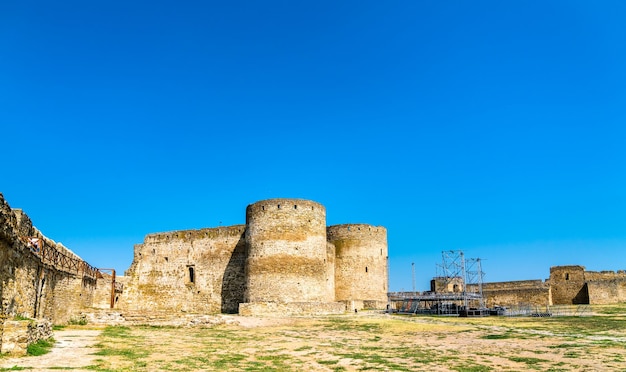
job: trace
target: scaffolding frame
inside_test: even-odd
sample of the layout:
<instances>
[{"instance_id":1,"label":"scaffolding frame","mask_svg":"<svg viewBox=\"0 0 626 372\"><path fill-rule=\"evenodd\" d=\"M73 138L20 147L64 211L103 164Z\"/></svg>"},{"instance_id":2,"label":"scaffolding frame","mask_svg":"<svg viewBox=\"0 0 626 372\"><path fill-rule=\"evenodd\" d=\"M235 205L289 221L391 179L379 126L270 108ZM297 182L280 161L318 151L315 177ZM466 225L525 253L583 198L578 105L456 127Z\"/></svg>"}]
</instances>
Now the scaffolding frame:
<instances>
[{"instance_id":1,"label":"scaffolding frame","mask_svg":"<svg viewBox=\"0 0 626 372\"><path fill-rule=\"evenodd\" d=\"M434 287L431 292L427 292L423 294L416 294L390 297L390 301L403 301L399 313L425 313L443 315L468 316L485 316L490 314L486 308L482 290L484 273L482 269L481 259L477 258L466 260L464 253L460 250L442 251L442 263L437 265L437 274Z\"/></svg>"}]
</instances>

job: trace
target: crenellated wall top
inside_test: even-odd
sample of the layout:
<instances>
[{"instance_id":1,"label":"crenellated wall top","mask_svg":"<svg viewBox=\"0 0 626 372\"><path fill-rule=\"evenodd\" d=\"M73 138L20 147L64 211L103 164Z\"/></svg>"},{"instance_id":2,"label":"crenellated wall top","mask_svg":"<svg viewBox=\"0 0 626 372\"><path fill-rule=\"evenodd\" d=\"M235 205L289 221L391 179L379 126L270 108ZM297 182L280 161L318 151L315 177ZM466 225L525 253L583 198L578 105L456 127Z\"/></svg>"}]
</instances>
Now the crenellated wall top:
<instances>
[{"instance_id":1,"label":"crenellated wall top","mask_svg":"<svg viewBox=\"0 0 626 372\"><path fill-rule=\"evenodd\" d=\"M246 225L235 225L231 226L223 226L219 227L185 230L165 232L149 234L144 238L144 243L168 242L173 241L190 241L204 239L211 239L227 237L237 237L242 235L245 233Z\"/></svg>"}]
</instances>

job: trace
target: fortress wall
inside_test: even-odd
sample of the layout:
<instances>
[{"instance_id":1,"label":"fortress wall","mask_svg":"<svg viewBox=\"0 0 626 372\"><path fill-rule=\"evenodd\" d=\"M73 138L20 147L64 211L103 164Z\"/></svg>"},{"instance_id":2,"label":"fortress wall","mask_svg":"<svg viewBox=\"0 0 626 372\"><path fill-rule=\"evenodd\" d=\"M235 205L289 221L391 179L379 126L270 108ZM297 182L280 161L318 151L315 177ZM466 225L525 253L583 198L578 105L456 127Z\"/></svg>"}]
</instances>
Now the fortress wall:
<instances>
[{"instance_id":1,"label":"fortress wall","mask_svg":"<svg viewBox=\"0 0 626 372\"><path fill-rule=\"evenodd\" d=\"M111 291L111 278L109 277L98 278L94 291L92 307L99 309L110 309ZM115 296L119 298L119 295L115 294L118 296ZM120 278L116 278L116 282L117 280Z\"/></svg>"},{"instance_id":2,"label":"fortress wall","mask_svg":"<svg viewBox=\"0 0 626 372\"><path fill-rule=\"evenodd\" d=\"M614 278L616 279L595 280L587 282L589 297L589 304L613 304L621 302L626 302L626 278Z\"/></svg>"},{"instance_id":3,"label":"fortress wall","mask_svg":"<svg viewBox=\"0 0 626 372\"><path fill-rule=\"evenodd\" d=\"M483 289L483 293L485 300L485 305L488 307L501 306L510 306L524 304L543 306L552 304L549 286L538 286L534 287L526 287L502 289Z\"/></svg>"},{"instance_id":4,"label":"fortress wall","mask_svg":"<svg viewBox=\"0 0 626 372\"><path fill-rule=\"evenodd\" d=\"M130 310L148 311L157 309L162 310L202 313L237 312L238 304L243 301L244 281L244 268L246 248L244 239L245 225L153 234L146 236L144 243L135 246L134 260L127 274L126 283L123 294L120 298L120 307Z\"/></svg>"},{"instance_id":5,"label":"fortress wall","mask_svg":"<svg viewBox=\"0 0 626 372\"><path fill-rule=\"evenodd\" d=\"M76 318L81 311L92 306L96 285L96 281L92 279L73 275L57 271L48 278L52 284L50 288L54 294L52 298L45 302L46 312L52 313L52 318L55 319L55 323L64 323L72 319ZM46 289L44 284L44 290Z\"/></svg>"},{"instance_id":6,"label":"fortress wall","mask_svg":"<svg viewBox=\"0 0 626 372\"><path fill-rule=\"evenodd\" d=\"M111 309L112 278L105 269L105 275L100 275L95 286L93 298L92 308L97 309ZM119 303L124 292L124 288L128 279L125 276L119 275L116 272L114 298L114 308L119 308Z\"/></svg>"},{"instance_id":7,"label":"fortress wall","mask_svg":"<svg viewBox=\"0 0 626 372\"><path fill-rule=\"evenodd\" d=\"M486 307L501 306L510 306L524 304L543 306L552 304L550 284L539 279L535 280L531 280L483 283L482 289L485 300ZM478 292L478 286L475 284L468 284L466 289L470 292Z\"/></svg>"},{"instance_id":8,"label":"fortress wall","mask_svg":"<svg viewBox=\"0 0 626 372\"><path fill-rule=\"evenodd\" d=\"M626 302L626 273L623 269L616 272L612 271L603 271L599 272L589 271L584 271L584 278L586 282L588 291L589 301L590 304L608 304L622 302Z\"/></svg>"},{"instance_id":9,"label":"fortress wall","mask_svg":"<svg viewBox=\"0 0 626 372\"><path fill-rule=\"evenodd\" d=\"M571 265L569 266L555 266L550 268L550 277L549 282L552 289L552 299L554 305L585 304L589 304L589 297L588 288L585 282L585 267L577 265Z\"/></svg>"},{"instance_id":10,"label":"fortress wall","mask_svg":"<svg viewBox=\"0 0 626 372\"><path fill-rule=\"evenodd\" d=\"M337 301L353 301L358 300L363 301L386 303L388 289L387 262L388 256L387 233L385 228L362 224L346 224L327 227L327 240L335 246L336 255L335 280L335 295Z\"/></svg>"},{"instance_id":11,"label":"fortress wall","mask_svg":"<svg viewBox=\"0 0 626 372\"><path fill-rule=\"evenodd\" d=\"M499 290L510 289L515 290L525 288L543 288L549 285L539 278L535 280L509 281L507 282L493 282L483 283L483 290ZM470 287L468 284L468 288Z\"/></svg>"},{"instance_id":12,"label":"fortress wall","mask_svg":"<svg viewBox=\"0 0 626 372\"><path fill-rule=\"evenodd\" d=\"M91 305L95 281L83 278L82 271L72 272L67 272L49 263L44 263L41 257L33 253L24 239L31 237L37 237L48 247L63 255L82 261L79 257L61 244L53 241L42 235L33 225L29 217L20 210L12 210L0 193L0 263L0 295L1 299L0 308L0 313L10 317L18 314L27 317L47 318L56 323L64 323L83 308Z\"/></svg>"},{"instance_id":13,"label":"fortress wall","mask_svg":"<svg viewBox=\"0 0 626 372\"><path fill-rule=\"evenodd\" d=\"M246 265L246 286L245 303L262 302L334 302L334 291L328 290L334 287L334 279L328 275L328 263L325 218L325 208L320 204L312 201L297 199L269 199L249 205L246 210L248 254Z\"/></svg>"},{"instance_id":14,"label":"fortress wall","mask_svg":"<svg viewBox=\"0 0 626 372\"><path fill-rule=\"evenodd\" d=\"M584 279L587 281L592 281L615 280L626 280L626 271L622 270L616 271L618 272L612 271L603 271L599 272L589 271L584 271Z\"/></svg>"}]
</instances>

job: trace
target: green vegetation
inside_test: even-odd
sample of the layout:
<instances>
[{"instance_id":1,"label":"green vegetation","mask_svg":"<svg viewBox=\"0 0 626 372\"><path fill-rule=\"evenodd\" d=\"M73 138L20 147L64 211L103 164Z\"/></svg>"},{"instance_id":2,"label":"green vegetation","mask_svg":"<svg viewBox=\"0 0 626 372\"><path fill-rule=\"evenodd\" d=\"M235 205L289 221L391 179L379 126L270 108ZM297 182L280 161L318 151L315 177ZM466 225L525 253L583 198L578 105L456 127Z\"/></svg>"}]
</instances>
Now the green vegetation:
<instances>
[{"instance_id":1,"label":"green vegetation","mask_svg":"<svg viewBox=\"0 0 626 372\"><path fill-rule=\"evenodd\" d=\"M28 345L27 350L27 354L33 356L38 356L43 355L49 353L55 342L53 338L45 340L39 340L38 342Z\"/></svg>"},{"instance_id":2,"label":"green vegetation","mask_svg":"<svg viewBox=\"0 0 626 372\"><path fill-rule=\"evenodd\" d=\"M88 324L88 323L87 319L83 317L78 317L80 318L72 318L68 321L68 325L78 325L83 326Z\"/></svg>"},{"instance_id":3,"label":"green vegetation","mask_svg":"<svg viewBox=\"0 0 626 372\"><path fill-rule=\"evenodd\" d=\"M548 360L535 358L529 357L517 357L513 356L508 358L510 360L515 362L524 363L530 366L533 365L545 362L548 362Z\"/></svg>"},{"instance_id":4,"label":"green vegetation","mask_svg":"<svg viewBox=\"0 0 626 372\"><path fill-rule=\"evenodd\" d=\"M13 316L13 320L16 321L31 321L34 319L21 315L22 314L17 314Z\"/></svg>"},{"instance_id":5,"label":"green vegetation","mask_svg":"<svg viewBox=\"0 0 626 372\"><path fill-rule=\"evenodd\" d=\"M508 331L507 333L499 334L491 334L485 335L480 338L484 339L507 339L515 337L510 333Z\"/></svg>"}]
</instances>

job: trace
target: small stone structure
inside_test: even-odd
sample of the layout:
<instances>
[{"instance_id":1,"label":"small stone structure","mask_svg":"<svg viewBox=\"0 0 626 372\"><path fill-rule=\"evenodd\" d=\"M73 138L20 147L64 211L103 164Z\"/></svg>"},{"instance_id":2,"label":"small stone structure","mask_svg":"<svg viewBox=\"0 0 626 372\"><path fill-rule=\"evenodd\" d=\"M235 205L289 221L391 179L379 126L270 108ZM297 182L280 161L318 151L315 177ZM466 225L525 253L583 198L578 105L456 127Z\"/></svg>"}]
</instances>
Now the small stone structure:
<instances>
[{"instance_id":1,"label":"small stone structure","mask_svg":"<svg viewBox=\"0 0 626 372\"><path fill-rule=\"evenodd\" d=\"M43 319L36 320L5 320L0 328L0 354L9 354L15 356L21 356L26 354L28 346L40 340L46 340L52 337L52 327L50 321Z\"/></svg>"}]
</instances>

